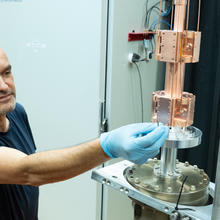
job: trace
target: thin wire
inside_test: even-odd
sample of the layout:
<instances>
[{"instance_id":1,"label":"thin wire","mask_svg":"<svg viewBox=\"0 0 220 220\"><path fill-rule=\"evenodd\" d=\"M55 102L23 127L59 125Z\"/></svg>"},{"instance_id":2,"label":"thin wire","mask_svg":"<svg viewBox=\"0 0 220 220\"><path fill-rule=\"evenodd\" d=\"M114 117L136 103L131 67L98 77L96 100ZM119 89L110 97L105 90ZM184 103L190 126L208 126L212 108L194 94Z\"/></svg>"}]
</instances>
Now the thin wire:
<instances>
[{"instance_id":1,"label":"thin wire","mask_svg":"<svg viewBox=\"0 0 220 220\"><path fill-rule=\"evenodd\" d=\"M154 22L151 26L151 28L155 29L156 27L159 23L158 21L154 21ZM168 25L168 27L172 26L166 21L165 20L161 20L161 23L163 23L167 25Z\"/></svg>"},{"instance_id":2,"label":"thin wire","mask_svg":"<svg viewBox=\"0 0 220 220\"><path fill-rule=\"evenodd\" d=\"M189 21L189 14L190 4L190 0L187 0L188 5L187 12L187 18L186 29L186 33L188 31Z\"/></svg>"},{"instance_id":3,"label":"thin wire","mask_svg":"<svg viewBox=\"0 0 220 220\"><path fill-rule=\"evenodd\" d=\"M170 30L174 29L173 28L173 22L174 8L174 0L172 0L172 4L171 2L172 7L171 18L171 23Z\"/></svg>"},{"instance_id":4,"label":"thin wire","mask_svg":"<svg viewBox=\"0 0 220 220\"><path fill-rule=\"evenodd\" d=\"M200 23L200 19L201 5L201 0L199 0L199 5L198 14L198 18L197 29L197 33L199 30Z\"/></svg>"},{"instance_id":5,"label":"thin wire","mask_svg":"<svg viewBox=\"0 0 220 220\"><path fill-rule=\"evenodd\" d=\"M170 14L172 9L172 5L171 5L168 10L168 11L161 14L160 17L164 17L169 15ZM153 28L153 24L155 28L155 22L157 24L158 23L159 24L158 20L160 19L158 18L154 20L151 25L150 28L151 29ZM168 22L164 20L160 20L160 22L166 24L170 27L171 26Z\"/></svg>"},{"instance_id":6,"label":"thin wire","mask_svg":"<svg viewBox=\"0 0 220 220\"><path fill-rule=\"evenodd\" d=\"M142 108L144 108L143 103L143 96L142 83L142 79L139 67L137 64L138 63L134 63L137 69L138 75L139 76L140 90L141 104L141 121L143 122L144 121L143 117L144 113L144 109Z\"/></svg>"},{"instance_id":7,"label":"thin wire","mask_svg":"<svg viewBox=\"0 0 220 220\"><path fill-rule=\"evenodd\" d=\"M189 176L186 176L183 181L180 192L178 198L176 205L175 210L178 210L178 207L179 203L182 193L183 188L186 181L188 177Z\"/></svg>"},{"instance_id":8,"label":"thin wire","mask_svg":"<svg viewBox=\"0 0 220 220\"><path fill-rule=\"evenodd\" d=\"M159 0L158 2L156 2L153 6L152 5L150 9L146 10L145 26L145 28L149 28L149 25L151 14L153 10L153 9L157 8L160 9L156 6L161 3L160 2Z\"/></svg>"}]
</instances>

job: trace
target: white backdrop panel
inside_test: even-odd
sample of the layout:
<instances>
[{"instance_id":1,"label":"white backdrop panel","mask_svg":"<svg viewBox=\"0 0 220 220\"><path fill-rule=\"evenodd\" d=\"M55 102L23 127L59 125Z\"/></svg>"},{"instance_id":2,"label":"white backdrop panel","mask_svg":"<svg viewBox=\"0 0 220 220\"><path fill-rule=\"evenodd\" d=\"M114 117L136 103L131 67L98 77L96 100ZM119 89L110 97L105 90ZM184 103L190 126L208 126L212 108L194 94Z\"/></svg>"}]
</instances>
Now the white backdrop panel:
<instances>
[{"instance_id":1,"label":"white backdrop panel","mask_svg":"<svg viewBox=\"0 0 220 220\"><path fill-rule=\"evenodd\" d=\"M99 88L101 33L101 28L102 0L96 0L92 1L88 0L77 1L73 0L62 1L54 0L6 0L0 0L0 46L7 52L13 68L17 90L17 101L24 105L27 110L38 150L39 151L69 146L94 138L98 136L99 98ZM90 172L72 180L61 183L45 186L41 188L40 202L40 209L39 220L46 220L51 219L55 220L65 219L96 220L96 211L97 187L96 183L90 180Z\"/></svg>"}]
</instances>

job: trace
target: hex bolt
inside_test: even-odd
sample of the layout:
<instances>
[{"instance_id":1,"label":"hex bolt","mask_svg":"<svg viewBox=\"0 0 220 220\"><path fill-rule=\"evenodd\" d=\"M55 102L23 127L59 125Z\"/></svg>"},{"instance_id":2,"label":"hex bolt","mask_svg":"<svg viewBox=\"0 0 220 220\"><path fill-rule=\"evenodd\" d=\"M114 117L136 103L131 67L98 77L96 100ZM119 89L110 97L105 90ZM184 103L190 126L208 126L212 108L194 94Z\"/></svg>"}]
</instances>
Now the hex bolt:
<instances>
[{"instance_id":1,"label":"hex bolt","mask_svg":"<svg viewBox=\"0 0 220 220\"><path fill-rule=\"evenodd\" d=\"M172 187L168 187L167 190L167 192L171 193L172 191Z\"/></svg>"},{"instance_id":2,"label":"hex bolt","mask_svg":"<svg viewBox=\"0 0 220 220\"><path fill-rule=\"evenodd\" d=\"M191 191L195 191L196 190L196 186L195 185L191 185L190 188Z\"/></svg>"},{"instance_id":3,"label":"hex bolt","mask_svg":"<svg viewBox=\"0 0 220 220\"><path fill-rule=\"evenodd\" d=\"M176 160L176 164L179 164L179 160L177 158Z\"/></svg>"},{"instance_id":4,"label":"hex bolt","mask_svg":"<svg viewBox=\"0 0 220 220\"><path fill-rule=\"evenodd\" d=\"M187 160L185 163L186 168L187 167L189 166L189 162Z\"/></svg>"},{"instance_id":5,"label":"hex bolt","mask_svg":"<svg viewBox=\"0 0 220 220\"><path fill-rule=\"evenodd\" d=\"M178 212L177 211L173 211L170 216L170 220L178 220L180 216Z\"/></svg>"},{"instance_id":6,"label":"hex bolt","mask_svg":"<svg viewBox=\"0 0 220 220\"><path fill-rule=\"evenodd\" d=\"M200 169L200 174L203 175L204 175L204 170L202 169Z\"/></svg>"},{"instance_id":7,"label":"hex bolt","mask_svg":"<svg viewBox=\"0 0 220 220\"><path fill-rule=\"evenodd\" d=\"M193 166L195 171L196 170L198 169L198 166L196 165Z\"/></svg>"},{"instance_id":8,"label":"hex bolt","mask_svg":"<svg viewBox=\"0 0 220 220\"><path fill-rule=\"evenodd\" d=\"M159 185L157 185L153 188L157 191L161 190L160 189Z\"/></svg>"},{"instance_id":9,"label":"hex bolt","mask_svg":"<svg viewBox=\"0 0 220 220\"><path fill-rule=\"evenodd\" d=\"M135 178L135 183L138 184L140 183L140 179L138 178L139 177Z\"/></svg>"},{"instance_id":10,"label":"hex bolt","mask_svg":"<svg viewBox=\"0 0 220 220\"><path fill-rule=\"evenodd\" d=\"M146 188L148 185L145 183L141 183L141 186Z\"/></svg>"}]
</instances>

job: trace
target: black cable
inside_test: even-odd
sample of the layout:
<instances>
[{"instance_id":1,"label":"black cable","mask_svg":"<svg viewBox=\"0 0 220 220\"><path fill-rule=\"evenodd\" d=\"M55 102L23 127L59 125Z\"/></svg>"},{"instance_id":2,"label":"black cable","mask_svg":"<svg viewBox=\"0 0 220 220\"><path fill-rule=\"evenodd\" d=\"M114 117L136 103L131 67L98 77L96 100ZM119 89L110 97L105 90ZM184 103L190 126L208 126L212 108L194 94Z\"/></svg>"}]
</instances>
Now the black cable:
<instances>
[{"instance_id":1,"label":"black cable","mask_svg":"<svg viewBox=\"0 0 220 220\"><path fill-rule=\"evenodd\" d=\"M144 115L144 111L143 107L144 109L143 102L143 96L142 83L142 79L139 67L136 62L134 62L135 66L136 66L139 78L140 86L140 90L141 104L141 118L143 123L144 120L143 115L144 117L143 113Z\"/></svg>"},{"instance_id":2,"label":"black cable","mask_svg":"<svg viewBox=\"0 0 220 220\"><path fill-rule=\"evenodd\" d=\"M183 188L186 181L188 177L189 176L186 176L183 181L180 192L178 198L176 205L175 210L179 210L178 207L179 203L182 193Z\"/></svg>"}]
</instances>

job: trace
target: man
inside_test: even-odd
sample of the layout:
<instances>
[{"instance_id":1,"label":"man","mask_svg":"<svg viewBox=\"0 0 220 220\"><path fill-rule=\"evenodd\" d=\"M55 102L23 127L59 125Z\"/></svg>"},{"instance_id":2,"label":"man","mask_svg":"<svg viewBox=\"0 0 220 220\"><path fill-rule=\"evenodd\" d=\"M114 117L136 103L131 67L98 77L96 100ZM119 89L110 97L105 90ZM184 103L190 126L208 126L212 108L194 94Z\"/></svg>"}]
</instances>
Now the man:
<instances>
[{"instance_id":1,"label":"man","mask_svg":"<svg viewBox=\"0 0 220 220\"><path fill-rule=\"evenodd\" d=\"M156 155L167 137L168 133L168 128L161 125L159 127L155 124L150 123L136 124L128 125L110 132L102 134L100 138L91 141L74 147L64 149L35 153L35 146L27 116L23 107L19 104L15 102L16 93L10 65L6 54L0 49L0 220L36 220L38 208L38 186L49 183L65 180L76 176L92 168L97 166L111 158L122 157L139 164L144 163L147 159Z\"/></svg>"}]
</instances>

